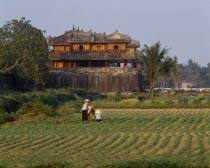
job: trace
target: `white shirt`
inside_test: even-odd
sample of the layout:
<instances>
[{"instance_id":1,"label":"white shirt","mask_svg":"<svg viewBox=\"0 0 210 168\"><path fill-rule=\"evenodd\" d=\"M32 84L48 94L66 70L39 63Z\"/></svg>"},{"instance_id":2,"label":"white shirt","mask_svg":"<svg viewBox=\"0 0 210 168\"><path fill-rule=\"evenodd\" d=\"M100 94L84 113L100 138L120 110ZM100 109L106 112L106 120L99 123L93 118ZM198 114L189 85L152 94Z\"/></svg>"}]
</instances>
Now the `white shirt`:
<instances>
[{"instance_id":1,"label":"white shirt","mask_svg":"<svg viewBox=\"0 0 210 168\"><path fill-rule=\"evenodd\" d=\"M99 114L95 114L95 120L102 120L102 114L100 112Z\"/></svg>"},{"instance_id":2,"label":"white shirt","mask_svg":"<svg viewBox=\"0 0 210 168\"><path fill-rule=\"evenodd\" d=\"M88 108L89 102L85 102L81 110L88 110Z\"/></svg>"}]
</instances>

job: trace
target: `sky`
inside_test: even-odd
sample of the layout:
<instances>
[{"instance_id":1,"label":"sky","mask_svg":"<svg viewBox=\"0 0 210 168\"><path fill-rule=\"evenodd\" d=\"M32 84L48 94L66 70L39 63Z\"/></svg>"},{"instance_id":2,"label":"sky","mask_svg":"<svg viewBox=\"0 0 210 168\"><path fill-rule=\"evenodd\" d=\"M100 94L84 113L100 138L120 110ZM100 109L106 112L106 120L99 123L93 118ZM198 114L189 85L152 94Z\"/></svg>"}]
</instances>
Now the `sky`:
<instances>
[{"instance_id":1,"label":"sky","mask_svg":"<svg viewBox=\"0 0 210 168\"><path fill-rule=\"evenodd\" d=\"M118 30L121 34L126 34L139 41L140 41L141 47L137 49L141 50L145 44L150 46L160 41L163 47L171 48L168 54L170 57L177 56L179 63L187 64L188 60L190 59L202 66L206 66L210 61L210 0L0 0L0 27L13 19L20 19L25 16L26 20L31 20L31 24L39 29L46 30L45 36L58 36L62 34L66 31L71 30L73 25L77 26L85 31L92 30L98 33L106 32L108 35Z\"/></svg>"}]
</instances>

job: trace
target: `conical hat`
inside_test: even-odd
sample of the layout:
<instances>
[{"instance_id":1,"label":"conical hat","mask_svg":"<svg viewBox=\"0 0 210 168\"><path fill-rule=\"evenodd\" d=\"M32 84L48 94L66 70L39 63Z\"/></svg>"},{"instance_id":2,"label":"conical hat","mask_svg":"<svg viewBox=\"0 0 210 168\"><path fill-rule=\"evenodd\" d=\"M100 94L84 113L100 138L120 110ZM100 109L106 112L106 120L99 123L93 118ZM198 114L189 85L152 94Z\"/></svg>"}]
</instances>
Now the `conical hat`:
<instances>
[{"instance_id":1,"label":"conical hat","mask_svg":"<svg viewBox=\"0 0 210 168\"><path fill-rule=\"evenodd\" d=\"M95 114L101 114L102 113L101 110L97 109L95 112Z\"/></svg>"}]
</instances>

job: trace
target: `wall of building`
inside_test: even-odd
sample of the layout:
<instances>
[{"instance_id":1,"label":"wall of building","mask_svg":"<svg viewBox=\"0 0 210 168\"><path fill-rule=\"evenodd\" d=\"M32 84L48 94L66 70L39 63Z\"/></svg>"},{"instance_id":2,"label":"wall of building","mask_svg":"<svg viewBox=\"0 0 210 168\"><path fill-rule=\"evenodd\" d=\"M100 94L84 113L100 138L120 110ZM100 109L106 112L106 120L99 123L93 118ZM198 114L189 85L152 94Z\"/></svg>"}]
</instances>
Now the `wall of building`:
<instances>
[{"instance_id":1,"label":"wall of building","mask_svg":"<svg viewBox=\"0 0 210 168\"><path fill-rule=\"evenodd\" d=\"M109 50L114 50L114 47L117 46L118 46L118 49L121 50L126 50L126 43L111 43L107 44L108 51Z\"/></svg>"},{"instance_id":2,"label":"wall of building","mask_svg":"<svg viewBox=\"0 0 210 168\"><path fill-rule=\"evenodd\" d=\"M60 70L52 70L49 81L48 80L47 87L61 88L64 87L83 88L87 89L92 88L106 93L109 92L129 92L138 91L142 90L143 85L143 81L141 71L136 69L113 68L112 68L74 68L76 69Z\"/></svg>"},{"instance_id":3,"label":"wall of building","mask_svg":"<svg viewBox=\"0 0 210 168\"><path fill-rule=\"evenodd\" d=\"M57 45L53 46L53 51L59 52L64 51L69 51L70 49L70 48L74 50L80 50L81 45L84 51L87 50L99 51L110 50L114 50L114 47L117 46L118 46L118 50L125 50L127 49L126 44L127 43L110 43L108 44L77 44L67 45L61 46L63 45ZM131 52L135 52L135 48L130 49L129 47L129 51Z\"/></svg>"},{"instance_id":4,"label":"wall of building","mask_svg":"<svg viewBox=\"0 0 210 168\"><path fill-rule=\"evenodd\" d=\"M128 48L128 50L130 53L135 52L136 49L134 48Z\"/></svg>"}]
</instances>

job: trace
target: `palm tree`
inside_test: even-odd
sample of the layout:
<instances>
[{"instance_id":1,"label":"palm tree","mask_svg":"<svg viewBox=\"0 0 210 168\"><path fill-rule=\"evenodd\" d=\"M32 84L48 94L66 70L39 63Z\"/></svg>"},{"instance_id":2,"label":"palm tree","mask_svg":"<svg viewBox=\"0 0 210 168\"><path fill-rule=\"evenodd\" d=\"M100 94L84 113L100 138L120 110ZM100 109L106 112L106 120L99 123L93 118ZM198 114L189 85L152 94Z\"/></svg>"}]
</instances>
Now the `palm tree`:
<instances>
[{"instance_id":1,"label":"palm tree","mask_svg":"<svg viewBox=\"0 0 210 168\"><path fill-rule=\"evenodd\" d=\"M161 77L161 80L162 92L164 92L165 81L167 77L168 78L169 77L173 69L173 62L172 58L168 57L167 57L161 62L160 66L159 73Z\"/></svg>"},{"instance_id":2,"label":"palm tree","mask_svg":"<svg viewBox=\"0 0 210 168\"><path fill-rule=\"evenodd\" d=\"M148 94L148 96L149 98L152 93L152 96L154 96L154 88L155 80L157 79L159 71L159 68L161 61L168 52L169 49L165 48L164 47L161 51L161 44L162 43L158 42L153 45L149 47L146 45L144 45L144 48L140 52L141 58L142 56L144 66L144 70L146 74L146 79L150 81L150 90Z\"/></svg>"}]
</instances>

